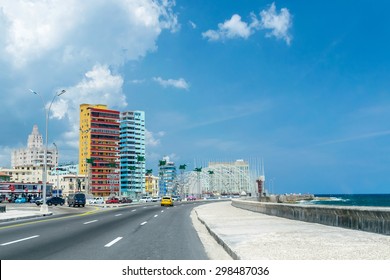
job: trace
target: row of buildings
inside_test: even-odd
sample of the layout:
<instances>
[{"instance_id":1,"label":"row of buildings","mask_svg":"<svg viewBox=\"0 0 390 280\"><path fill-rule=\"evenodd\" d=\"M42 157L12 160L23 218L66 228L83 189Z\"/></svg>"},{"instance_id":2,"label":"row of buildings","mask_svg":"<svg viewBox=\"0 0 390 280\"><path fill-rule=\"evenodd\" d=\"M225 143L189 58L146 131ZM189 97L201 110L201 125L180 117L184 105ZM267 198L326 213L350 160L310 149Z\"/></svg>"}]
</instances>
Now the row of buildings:
<instances>
[{"instance_id":1,"label":"row of buildings","mask_svg":"<svg viewBox=\"0 0 390 280\"><path fill-rule=\"evenodd\" d=\"M96 104L98 105L80 104L79 150L79 164L58 165L58 148L47 147L48 185L48 193L52 194L57 192L65 194L80 191L85 192L93 196L101 196L106 197L112 195L131 197L137 197L144 193L158 194L158 178L149 173L148 180L145 179L145 113L141 111L133 111L121 112L109 109L106 105ZM11 168L4 168L0 169L1 193L7 193L7 185L15 193L21 190L31 189L32 193L39 192L42 188L45 147L42 135L38 132L38 128L35 124L27 140L27 147L19 149L13 151L11 157Z\"/></svg>"},{"instance_id":2,"label":"row of buildings","mask_svg":"<svg viewBox=\"0 0 390 280\"><path fill-rule=\"evenodd\" d=\"M92 196L122 196L136 199L142 195L161 196L167 194L195 195L218 193L231 193L252 192L255 188L255 179L250 175L248 163L243 160L238 160L234 162L209 162L207 167L186 171L186 165L180 165L179 169L168 157L164 157L158 164L158 176L153 175L151 170L146 170L145 159L145 113L141 111L131 111L121 112L110 109L105 105L80 104L79 149L78 164L58 165L59 153L56 145L47 149L47 193L65 195L79 191L84 192ZM0 168L0 195L39 195L42 189L45 147L40 132L35 124L28 138L27 147L12 151L11 162L12 168Z\"/></svg>"}]
</instances>

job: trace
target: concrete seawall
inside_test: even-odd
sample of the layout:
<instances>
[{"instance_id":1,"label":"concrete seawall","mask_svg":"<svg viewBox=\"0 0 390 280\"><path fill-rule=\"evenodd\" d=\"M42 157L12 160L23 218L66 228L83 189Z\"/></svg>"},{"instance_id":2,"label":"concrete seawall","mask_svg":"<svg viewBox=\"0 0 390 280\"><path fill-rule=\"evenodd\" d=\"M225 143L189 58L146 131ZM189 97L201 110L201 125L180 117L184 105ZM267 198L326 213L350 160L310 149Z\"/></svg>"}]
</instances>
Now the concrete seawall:
<instances>
[{"instance_id":1,"label":"concrete seawall","mask_svg":"<svg viewBox=\"0 0 390 280\"><path fill-rule=\"evenodd\" d=\"M237 199L232 199L232 205L239 208L270 215L291 219L345 228L365 231L387 235L390 235L390 208L380 207L358 207L336 206L302 205L278 203L269 203Z\"/></svg>"}]
</instances>

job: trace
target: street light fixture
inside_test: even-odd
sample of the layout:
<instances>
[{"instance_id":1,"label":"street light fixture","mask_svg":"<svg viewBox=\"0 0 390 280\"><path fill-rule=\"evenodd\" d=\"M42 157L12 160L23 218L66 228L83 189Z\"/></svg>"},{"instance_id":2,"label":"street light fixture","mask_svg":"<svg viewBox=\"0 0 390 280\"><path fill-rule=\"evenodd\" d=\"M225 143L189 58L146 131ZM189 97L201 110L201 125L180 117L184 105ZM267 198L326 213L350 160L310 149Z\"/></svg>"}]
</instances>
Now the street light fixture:
<instances>
[{"instance_id":1,"label":"street light fixture","mask_svg":"<svg viewBox=\"0 0 390 280\"><path fill-rule=\"evenodd\" d=\"M42 178L42 184L43 188L42 193L43 202L41 206L41 212L48 212L48 208L46 204L46 192L47 172L47 159L48 139L48 122L50 110L55 98L65 93L66 92L65 90L61 90L61 92L55 94L48 108L47 106L46 108L45 103L43 97L38 93L32 90L32 89L28 89L34 94L40 96L41 99L45 110L45 139L44 160L44 170Z\"/></svg>"},{"instance_id":2,"label":"street light fixture","mask_svg":"<svg viewBox=\"0 0 390 280\"><path fill-rule=\"evenodd\" d=\"M56 169L57 181L57 193L56 193L57 195L55 196L59 197L59 191L60 187L59 182L59 169L58 165L59 157L58 148L56 144L56 143L53 142L54 147L55 146L57 157Z\"/></svg>"}]
</instances>

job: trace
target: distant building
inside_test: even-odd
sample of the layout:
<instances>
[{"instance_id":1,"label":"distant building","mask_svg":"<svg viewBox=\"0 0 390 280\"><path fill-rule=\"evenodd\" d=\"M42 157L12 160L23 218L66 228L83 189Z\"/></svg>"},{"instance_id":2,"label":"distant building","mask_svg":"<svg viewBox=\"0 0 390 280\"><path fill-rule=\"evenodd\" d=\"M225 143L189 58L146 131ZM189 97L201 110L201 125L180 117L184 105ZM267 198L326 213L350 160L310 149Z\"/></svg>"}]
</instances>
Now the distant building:
<instances>
[{"instance_id":1,"label":"distant building","mask_svg":"<svg viewBox=\"0 0 390 280\"><path fill-rule=\"evenodd\" d=\"M169 157L165 156L162 160L159 161L159 178L160 176L159 185L159 195L162 196L169 194L172 195L172 194L176 194L176 167L174 162L171 162Z\"/></svg>"},{"instance_id":2,"label":"distant building","mask_svg":"<svg viewBox=\"0 0 390 280\"><path fill-rule=\"evenodd\" d=\"M56 168L53 169L49 175L48 180L53 186L53 193L57 195L57 189L62 196L66 196L72 193L79 192L86 192L87 189L86 186L87 177L82 174L78 174L78 164L63 164L65 165L60 165Z\"/></svg>"},{"instance_id":3,"label":"distant building","mask_svg":"<svg viewBox=\"0 0 390 280\"><path fill-rule=\"evenodd\" d=\"M80 124L79 147L79 159L80 173L87 175L87 192L97 196L106 196L119 194L119 123L120 115L119 111L112 110L108 109L106 105L100 105L80 104Z\"/></svg>"},{"instance_id":4,"label":"distant building","mask_svg":"<svg viewBox=\"0 0 390 280\"><path fill-rule=\"evenodd\" d=\"M45 147L43 143L42 135L39 133L37 125L34 125L32 132L28 137L27 144L27 148L23 148L19 149L13 151L11 157L11 166L15 168L20 167L34 166L43 168L44 164L44 155ZM47 156L47 165L49 169L57 164L58 158L55 148L48 147Z\"/></svg>"},{"instance_id":5,"label":"distant building","mask_svg":"<svg viewBox=\"0 0 390 280\"><path fill-rule=\"evenodd\" d=\"M122 112L120 122L120 148L119 146L120 154L120 182L121 194L127 197L136 198L145 192L145 113L142 111L129 111L127 112Z\"/></svg>"},{"instance_id":6,"label":"distant building","mask_svg":"<svg viewBox=\"0 0 390 280\"><path fill-rule=\"evenodd\" d=\"M159 196L159 177L155 176L151 174L146 174L145 179L145 194L151 196Z\"/></svg>"}]
</instances>

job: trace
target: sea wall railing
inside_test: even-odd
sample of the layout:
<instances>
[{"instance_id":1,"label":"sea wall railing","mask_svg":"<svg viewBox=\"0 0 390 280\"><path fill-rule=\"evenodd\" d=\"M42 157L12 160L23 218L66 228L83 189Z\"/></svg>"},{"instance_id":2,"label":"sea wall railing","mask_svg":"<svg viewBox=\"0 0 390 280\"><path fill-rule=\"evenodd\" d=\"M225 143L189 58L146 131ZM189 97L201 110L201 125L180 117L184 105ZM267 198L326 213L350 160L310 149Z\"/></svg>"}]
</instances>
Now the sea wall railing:
<instances>
[{"instance_id":1,"label":"sea wall railing","mask_svg":"<svg viewBox=\"0 0 390 280\"><path fill-rule=\"evenodd\" d=\"M387 235L390 235L390 207L373 207L351 206L334 206L312 205L303 205L283 203L272 203L238 199L232 199L232 205L239 208L270 215L307 222L316 223L350 229L370 232Z\"/></svg>"}]
</instances>

